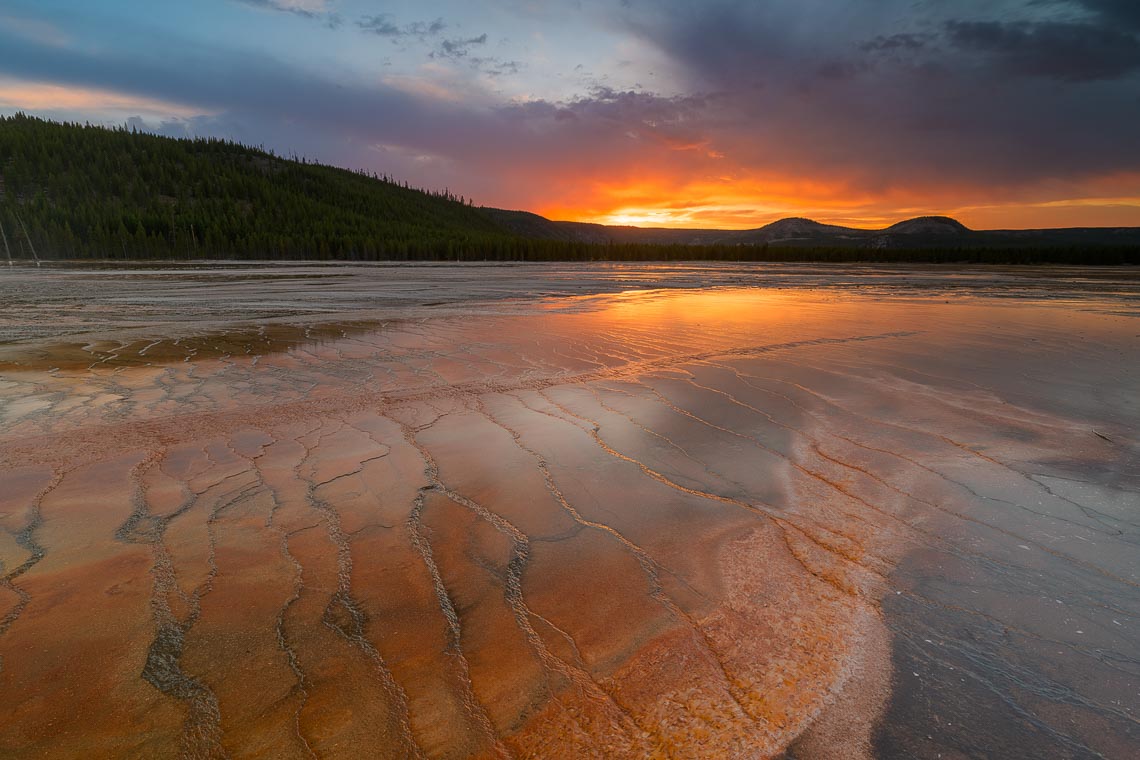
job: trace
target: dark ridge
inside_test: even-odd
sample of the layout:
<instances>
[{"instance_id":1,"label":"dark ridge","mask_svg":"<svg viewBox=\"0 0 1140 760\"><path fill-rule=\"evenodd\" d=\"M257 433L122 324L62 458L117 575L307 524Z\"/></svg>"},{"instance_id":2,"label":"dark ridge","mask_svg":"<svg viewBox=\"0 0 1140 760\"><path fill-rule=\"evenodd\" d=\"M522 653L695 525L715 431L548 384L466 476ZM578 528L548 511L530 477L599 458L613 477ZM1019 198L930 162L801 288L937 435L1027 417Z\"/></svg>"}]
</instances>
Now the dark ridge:
<instances>
[{"instance_id":1,"label":"dark ridge","mask_svg":"<svg viewBox=\"0 0 1140 760\"><path fill-rule=\"evenodd\" d=\"M889 234L926 234L955 235L968 233L972 231L960 222L952 218L944 216L922 216L896 223L882 231Z\"/></svg>"},{"instance_id":2,"label":"dark ridge","mask_svg":"<svg viewBox=\"0 0 1140 760\"><path fill-rule=\"evenodd\" d=\"M788 217L769 224L756 231L776 235L792 237L799 236L811 236L853 231L840 226L824 224L810 219L799 217Z\"/></svg>"}]
</instances>

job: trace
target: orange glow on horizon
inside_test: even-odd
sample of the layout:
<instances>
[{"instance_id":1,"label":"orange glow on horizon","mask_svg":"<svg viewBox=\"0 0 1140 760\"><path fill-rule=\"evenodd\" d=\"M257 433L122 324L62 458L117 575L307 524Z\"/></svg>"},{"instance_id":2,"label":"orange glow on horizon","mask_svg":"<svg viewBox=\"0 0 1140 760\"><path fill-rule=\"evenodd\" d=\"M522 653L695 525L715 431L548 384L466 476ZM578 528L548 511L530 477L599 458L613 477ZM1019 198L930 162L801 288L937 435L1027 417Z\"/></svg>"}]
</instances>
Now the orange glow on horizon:
<instances>
[{"instance_id":1,"label":"orange glow on horizon","mask_svg":"<svg viewBox=\"0 0 1140 760\"><path fill-rule=\"evenodd\" d=\"M1003 197L991 188L946 187L918 188L913 194L895 191L877 195L854 190L847 182L774 177L754 178L724 177L686 183L663 173L628 183L582 183L587 192L581 200L540 204L534 211L550 219L636 227L726 229L754 229L786 217L806 217L822 223L865 229L881 229L905 219L929 215L948 215L975 229L1003 229L1081 227L1140 227L1140 176L1107 177L1094 180L1080 188L1037 188ZM979 198L976 203L962 203L963 198Z\"/></svg>"},{"instance_id":2,"label":"orange glow on horizon","mask_svg":"<svg viewBox=\"0 0 1140 760\"><path fill-rule=\"evenodd\" d=\"M953 217L972 229L1034 229L1076 227L1140 227L1140 196L1119 198L1089 198L1031 203L1010 202L975 206L920 207L885 205L871 205L846 208L836 205L814 203L808 199L782 199L775 201L745 197L735 202L713 199L697 207L677 208L666 200L657 205L619 205L607 210L598 206L578 208L568 205L540 207L535 212L553 220L581 222L618 226L653 228L744 230L757 228L787 217L805 217L821 223L864 229L881 229L903 220L919 216L939 215Z\"/></svg>"}]
</instances>

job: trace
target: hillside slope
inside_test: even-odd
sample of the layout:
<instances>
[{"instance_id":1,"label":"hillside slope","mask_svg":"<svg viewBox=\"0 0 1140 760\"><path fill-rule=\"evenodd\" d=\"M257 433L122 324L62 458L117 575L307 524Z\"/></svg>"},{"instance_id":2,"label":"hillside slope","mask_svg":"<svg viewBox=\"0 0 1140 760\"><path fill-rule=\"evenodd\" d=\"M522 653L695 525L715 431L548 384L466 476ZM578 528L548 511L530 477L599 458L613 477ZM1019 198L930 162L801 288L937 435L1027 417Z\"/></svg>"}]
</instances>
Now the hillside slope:
<instances>
[{"instance_id":1,"label":"hillside slope","mask_svg":"<svg viewBox=\"0 0 1140 760\"><path fill-rule=\"evenodd\" d=\"M19 115L0 119L0 219L16 257L29 257L28 238L41 258L131 258L208 256L270 258L415 258L468 245L485 245L515 238L477 209L445 194L430 194L381 179L321 165L283 159L265 151L215 139L180 140L127 131L54 123Z\"/></svg>"}]
</instances>

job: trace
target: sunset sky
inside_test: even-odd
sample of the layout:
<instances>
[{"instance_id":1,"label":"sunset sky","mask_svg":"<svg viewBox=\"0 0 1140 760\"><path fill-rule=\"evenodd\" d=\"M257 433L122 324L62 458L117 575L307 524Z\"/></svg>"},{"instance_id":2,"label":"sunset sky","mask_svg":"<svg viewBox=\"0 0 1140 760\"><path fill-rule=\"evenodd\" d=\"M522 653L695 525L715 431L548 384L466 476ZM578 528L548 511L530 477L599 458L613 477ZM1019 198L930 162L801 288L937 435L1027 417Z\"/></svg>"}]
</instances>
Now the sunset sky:
<instances>
[{"instance_id":1,"label":"sunset sky","mask_svg":"<svg viewBox=\"0 0 1140 760\"><path fill-rule=\"evenodd\" d=\"M379 2L367 0L0 0L0 111L111 124L129 123L168 135L217 135L350 168L363 168L472 197L480 204L531 210L554 218L652 226L749 228L791 215L872 228L926 212L949 214L976 228L1140 225L1140 0L540 0Z\"/></svg>"}]
</instances>

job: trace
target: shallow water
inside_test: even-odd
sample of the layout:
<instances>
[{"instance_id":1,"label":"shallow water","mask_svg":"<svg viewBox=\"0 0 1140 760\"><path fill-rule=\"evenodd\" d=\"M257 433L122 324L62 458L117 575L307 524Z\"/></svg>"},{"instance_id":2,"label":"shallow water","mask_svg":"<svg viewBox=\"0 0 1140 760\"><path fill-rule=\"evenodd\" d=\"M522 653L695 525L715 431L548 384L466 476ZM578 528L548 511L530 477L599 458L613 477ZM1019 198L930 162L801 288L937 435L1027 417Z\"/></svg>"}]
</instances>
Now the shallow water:
<instances>
[{"instance_id":1,"label":"shallow water","mask_svg":"<svg viewBox=\"0 0 1140 760\"><path fill-rule=\"evenodd\" d=\"M660 756L665 757L1133 757L1140 706L1140 353L1140 277L1126 269L859 268L719 265L275 266L0 270L4 339L0 347L0 712L0 755L18 757Z\"/></svg>"}]
</instances>

